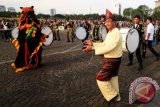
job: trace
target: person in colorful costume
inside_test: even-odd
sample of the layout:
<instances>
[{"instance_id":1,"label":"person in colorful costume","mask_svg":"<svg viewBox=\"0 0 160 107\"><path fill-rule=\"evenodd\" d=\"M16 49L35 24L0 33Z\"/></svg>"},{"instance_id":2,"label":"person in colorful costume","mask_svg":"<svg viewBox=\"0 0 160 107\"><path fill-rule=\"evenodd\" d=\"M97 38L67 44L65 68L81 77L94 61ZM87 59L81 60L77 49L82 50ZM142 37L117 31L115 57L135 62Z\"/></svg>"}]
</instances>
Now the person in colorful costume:
<instances>
[{"instance_id":1,"label":"person in colorful costume","mask_svg":"<svg viewBox=\"0 0 160 107\"><path fill-rule=\"evenodd\" d=\"M16 49L17 56L14 63L11 64L12 67L16 69L16 72L20 72L25 70L28 69L34 68L40 65L41 63L42 57L41 59L42 49L43 42L45 42L45 39L46 35L42 34L41 31L40 27L40 23L37 19L34 13L34 7L32 6L30 7L21 7L22 11L21 15L20 16L18 30L19 28L18 38L13 40L12 43L15 45Z\"/></svg>"}]
</instances>

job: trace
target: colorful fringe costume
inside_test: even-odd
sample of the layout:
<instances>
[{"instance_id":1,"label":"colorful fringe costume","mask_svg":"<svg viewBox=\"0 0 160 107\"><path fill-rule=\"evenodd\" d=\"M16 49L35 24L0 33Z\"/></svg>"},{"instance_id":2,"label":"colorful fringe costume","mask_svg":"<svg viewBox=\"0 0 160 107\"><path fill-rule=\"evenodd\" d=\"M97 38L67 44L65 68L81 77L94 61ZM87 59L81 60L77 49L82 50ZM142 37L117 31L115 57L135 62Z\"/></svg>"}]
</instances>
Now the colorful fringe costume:
<instances>
[{"instance_id":1,"label":"colorful fringe costume","mask_svg":"<svg viewBox=\"0 0 160 107\"><path fill-rule=\"evenodd\" d=\"M19 31L18 38L13 40L12 42L15 46L17 51L17 56L15 62L10 65L17 70L16 71L16 72L20 72L25 70L28 69L37 67L41 62L42 46L43 42L45 42L45 35L42 34L40 28L40 24L36 17L34 13L33 6L31 7L21 7L22 11L22 14L20 15L19 26Z\"/></svg>"}]
</instances>

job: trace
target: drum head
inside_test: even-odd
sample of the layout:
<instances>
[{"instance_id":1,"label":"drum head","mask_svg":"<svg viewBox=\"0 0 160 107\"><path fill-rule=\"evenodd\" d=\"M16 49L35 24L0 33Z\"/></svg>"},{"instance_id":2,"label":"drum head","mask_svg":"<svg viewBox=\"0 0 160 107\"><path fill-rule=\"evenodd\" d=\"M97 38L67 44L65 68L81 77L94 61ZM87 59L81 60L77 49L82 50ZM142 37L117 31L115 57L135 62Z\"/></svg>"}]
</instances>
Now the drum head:
<instances>
[{"instance_id":1,"label":"drum head","mask_svg":"<svg viewBox=\"0 0 160 107\"><path fill-rule=\"evenodd\" d=\"M101 30L102 40L104 41L107 35L107 30L105 26L102 26Z\"/></svg>"},{"instance_id":2,"label":"drum head","mask_svg":"<svg viewBox=\"0 0 160 107\"><path fill-rule=\"evenodd\" d=\"M60 30L64 30L64 26L59 26L58 29Z\"/></svg>"},{"instance_id":3,"label":"drum head","mask_svg":"<svg viewBox=\"0 0 160 107\"><path fill-rule=\"evenodd\" d=\"M87 34L85 29L82 27L78 27L76 30L76 37L80 40L84 40L85 39Z\"/></svg>"},{"instance_id":4,"label":"drum head","mask_svg":"<svg viewBox=\"0 0 160 107\"><path fill-rule=\"evenodd\" d=\"M19 38L18 37L19 30L17 26L16 28L14 28L11 32L12 37L15 39Z\"/></svg>"},{"instance_id":5,"label":"drum head","mask_svg":"<svg viewBox=\"0 0 160 107\"><path fill-rule=\"evenodd\" d=\"M53 33L51 29L52 28L50 28L46 26L42 26L41 31L41 33L45 34L47 37L45 38L46 40L46 42L42 43L46 46L48 46L52 44L53 40Z\"/></svg>"},{"instance_id":6,"label":"drum head","mask_svg":"<svg viewBox=\"0 0 160 107\"><path fill-rule=\"evenodd\" d=\"M126 38L126 47L129 52L132 53L136 51L139 45L139 34L137 30L133 28L129 30Z\"/></svg>"}]
</instances>

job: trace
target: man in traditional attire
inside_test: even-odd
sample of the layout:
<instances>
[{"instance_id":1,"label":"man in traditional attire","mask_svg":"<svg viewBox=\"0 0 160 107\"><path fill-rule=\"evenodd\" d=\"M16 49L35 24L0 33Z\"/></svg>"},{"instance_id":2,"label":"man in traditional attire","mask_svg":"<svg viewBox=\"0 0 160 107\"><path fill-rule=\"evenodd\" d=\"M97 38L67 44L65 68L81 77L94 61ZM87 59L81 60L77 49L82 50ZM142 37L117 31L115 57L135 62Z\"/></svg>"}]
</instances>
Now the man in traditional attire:
<instances>
[{"instance_id":1,"label":"man in traditional attire","mask_svg":"<svg viewBox=\"0 0 160 107\"><path fill-rule=\"evenodd\" d=\"M40 28L40 24L36 17L34 13L33 5L32 7L21 7L22 11L22 13L19 20L19 28L18 26L19 31L18 38L13 40L12 42L15 46L17 51L17 56L15 62L10 65L17 70L16 71L16 72L20 72L25 70L28 69L34 68L40 65L41 61L42 47L43 42L45 42L45 35L42 34Z\"/></svg>"},{"instance_id":2,"label":"man in traditional attire","mask_svg":"<svg viewBox=\"0 0 160 107\"><path fill-rule=\"evenodd\" d=\"M107 35L107 36L103 42L99 43L94 43L90 40L88 40L84 41L84 45L85 43L86 45L82 51L89 52L93 50L94 50L96 55L104 55L103 63L104 63L102 67L98 73L96 75L97 83L99 87L100 90L107 101L109 102L113 100L118 101L120 101L121 97L120 99L118 80L118 71L120 66L122 54L122 37L120 32L118 28L116 28L116 24L115 19L111 12L108 10L106 10L106 26L109 31Z\"/></svg>"}]
</instances>

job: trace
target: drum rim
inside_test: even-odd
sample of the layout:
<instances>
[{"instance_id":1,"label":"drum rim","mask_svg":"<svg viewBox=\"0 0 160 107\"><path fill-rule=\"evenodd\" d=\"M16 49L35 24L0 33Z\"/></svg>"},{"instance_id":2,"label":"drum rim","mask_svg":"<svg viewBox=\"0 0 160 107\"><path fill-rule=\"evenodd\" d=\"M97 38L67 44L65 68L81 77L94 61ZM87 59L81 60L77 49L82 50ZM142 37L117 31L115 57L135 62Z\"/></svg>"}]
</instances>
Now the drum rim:
<instances>
[{"instance_id":1,"label":"drum rim","mask_svg":"<svg viewBox=\"0 0 160 107\"><path fill-rule=\"evenodd\" d=\"M130 28L128 32L127 31L126 39L125 37L126 41L125 44L128 52L133 53L138 49L140 41L138 41L138 44L135 51L134 52L130 52L128 48L127 43L128 34L130 30L134 29L138 32L135 28ZM138 34L139 36L139 33Z\"/></svg>"},{"instance_id":2,"label":"drum rim","mask_svg":"<svg viewBox=\"0 0 160 107\"><path fill-rule=\"evenodd\" d=\"M42 29L44 27L48 27L52 30L50 26L44 25L40 27Z\"/></svg>"},{"instance_id":3,"label":"drum rim","mask_svg":"<svg viewBox=\"0 0 160 107\"><path fill-rule=\"evenodd\" d=\"M43 43L44 46L51 46L53 42L53 39L52 42L48 45L46 45Z\"/></svg>"}]
</instances>

